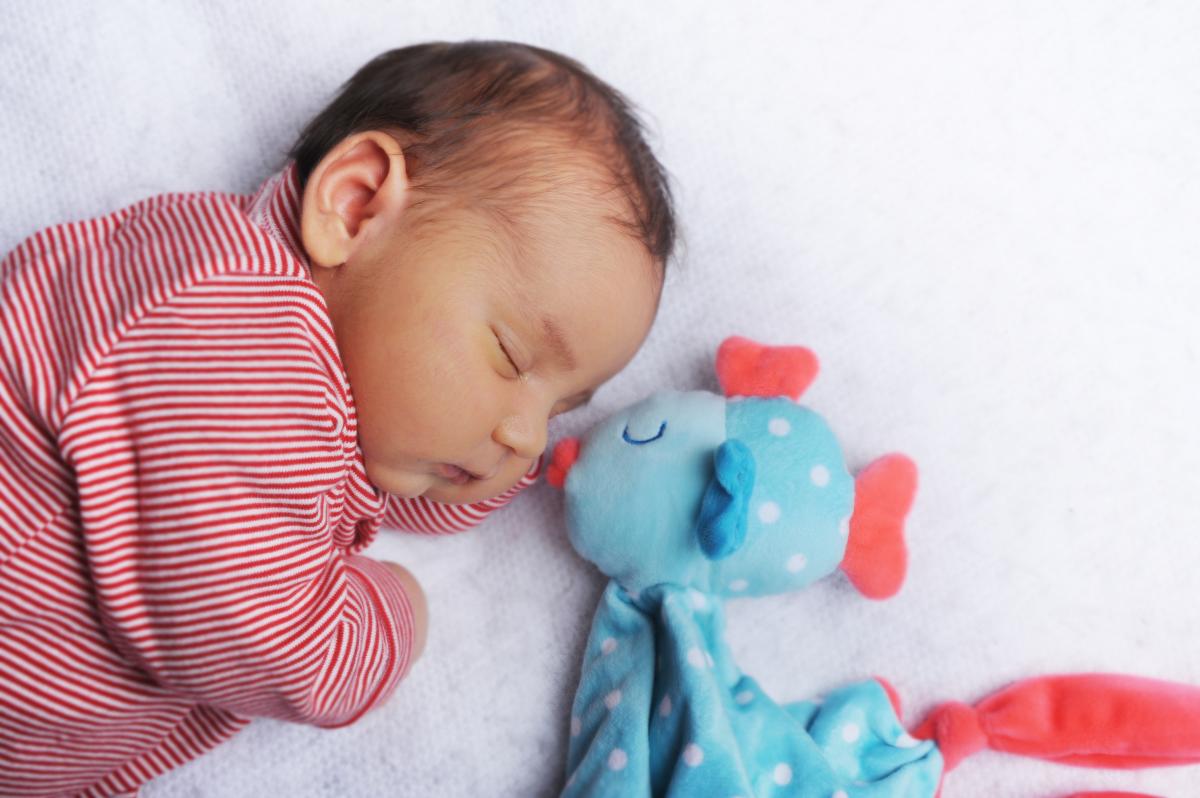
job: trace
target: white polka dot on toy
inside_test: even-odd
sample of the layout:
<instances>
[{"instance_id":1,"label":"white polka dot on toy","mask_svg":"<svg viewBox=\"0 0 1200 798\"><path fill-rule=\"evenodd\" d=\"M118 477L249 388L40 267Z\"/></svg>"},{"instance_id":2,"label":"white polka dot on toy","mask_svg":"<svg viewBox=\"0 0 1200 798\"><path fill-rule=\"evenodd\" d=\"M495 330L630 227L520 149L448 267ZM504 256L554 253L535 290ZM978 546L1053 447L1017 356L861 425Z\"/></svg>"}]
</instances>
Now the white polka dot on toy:
<instances>
[{"instance_id":1,"label":"white polka dot on toy","mask_svg":"<svg viewBox=\"0 0 1200 798\"><path fill-rule=\"evenodd\" d=\"M736 592L743 592L748 586L748 582L744 579L734 579L729 584L729 588Z\"/></svg>"},{"instance_id":2,"label":"white polka dot on toy","mask_svg":"<svg viewBox=\"0 0 1200 798\"><path fill-rule=\"evenodd\" d=\"M754 693L749 690L744 690L739 692L735 696L735 700L738 704L743 705L750 703L754 698Z\"/></svg>"},{"instance_id":3,"label":"white polka dot on toy","mask_svg":"<svg viewBox=\"0 0 1200 798\"><path fill-rule=\"evenodd\" d=\"M823 487L827 485L830 479L830 473L827 467L823 465L815 465L810 471L810 478L813 484L819 487Z\"/></svg>"},{"instance_id":4,"label":"white polka dot on toy","mask_svg":"<svg viewBox=\"0 0 1200 798\"><path fill-rule=\"evenodd\" d=\"M608 767L614 771L620 771L627 765L628 759L626 752L619 748L614 748L610 754L607 761Z\"/></svg>"},{"instance_id":5,"label":"white polka dot on toy","mask_svg":"<svg viewBox=\"0 0 1200 798\"><path fill-rule=\"evenodd\" d=\"M782 437L787 435L790 430L790 423L785 419L776 417L771 419L768 424L769 432L773 435Z\"/></svg>"},{"instance_id":6,"label":"white polka dot on toy","mask_svg":"<svg viewBox=\"0 0 1200 798\"><path fill-rule=\"evenodd\" d=\"M759 506L757 514L759 519L762 523L768 524L773 523L779 519L781 512L779 505L772 501L766 501Z\"/></svg>"},{"instance_id":7,"label":"white polka dot on toy","mask_svg":"<svg viewBox=\"0 0 1200 798\"><path fill-rule=\"evenodd\" d=\"M703 593L692 588L689 592L689 599L694 609L702 610L706 608L708 604L707 600Z\"/></svg>"},{"instance_id":8,"label":"white polka dot on toy","mask_svg":"<svg viewBox=\"0 0 1200 798\"><path fill-rule=\"evenodd\" d=\"M605 655L611 654L617 647L617 642L613 637L608 637L601 643L601 652Z\"/></svg>"},{"instance_id":9,"label":"white polka dot on toy","mask_svg":"<svg viewBox=\"0 0 1200 798\"><path fill-rule=\"evenodd\" d=\"M795 553L787 561L786 566L788 571L794 573L801 571L806 567L807 559L803 553Z\"/></svg>"},{"instance_id":10,"label":"white polka dot on toy","mask_svg":"<svg viewBox=\"0 0 1200 798\"><path fill-rule=\"evenodd\" d=\"M919 740L907 733L903 733L895 740L895 745L902 748L909 748L914 747L919 744Z\"/></svg>"},{"instance_id":11,"label":"white polka dot on toy","mask_svg":"<svg viewBox=\"0 0 1200 798\"><path fill-rule=\"evenodd\" d=\"M831 798L848 798L848 794L843 790L838 790L832 794Z\"/></svg>"},{"instance_id":12,"label":"white polka dot on toy","mask_svg":"<svg viewBox=\"0 0 1200 798\"><path fill-rule=\"evenodd\" d=\"M664 695L664 696L659 706L659 712L660 716L665 717L669 716L672 710L672 703L669 695Z\"/></svg>"},{"instance_id":13,"label":"white polka dot on toy","mask_svg":"<svg viewBox=\"0 0 1200 798\"><path fill-rule=\"evenodd\" d=\"M704 757L704 753L700 746L694 743L689 743L685 748L683 754L683 759L686 764L692 767L696 767L702 763Z\"/></svg>"},{"instance_id":14,"label":"white polka dot on toy","mask_svg":"<svg viewBox=\"0 0 1200 798\"><path fill-rule=\"evenodd\" d=\"M854 723L846 723L841 730L841 734L844 741L850 743L854 742L860 737L861 731L859 726Z\"/></svg>"},{"instance_id":15,"label":"white polka dot on toy","mask_svg":"<svg viewBox=\"0 0 1200 798\"><path fill-rule=\"evenodd\" d=\"M579 717L573 716L570 723L570 728L571 736L574 737L579 735L581 731L581 721Z\"/></svg>"},{"instance_id":16,"label":"white polka dot on toy","mask_svg":"<svg viewBox=\"0 0 1200 798\"><path fill-rule=\"evenodd\" d=\"M696 667L703 667L705 663L703 652L697 647L691 647L687 653L687 659L690 664Z\"/></svg>"},{"instance_id":17,"label":"white polka dot on toy","mask_svg":"<svg viewBox=\"0 0 1200 798\"><path fill-rule=\"evenodd\" d=\"M622 694L620 690L613 690L605 696L604 701L607 708L611 710L620 704Z\"/></svg>"},{"instance_id":18,"label":"white polka dot on toy","mask_svg":"<svg viewBox=\"0 0 1200 798\"><path fill-rule=\"evenodd\" d=\"M789 765L785 763L778 763L773 770L773 779L777 785L784 786L790 783L792 779L792 771Z\"/></svg>"},{"instance_id":19,"label":"white polka dot on toy","mask_svg":"<svg viewBox=\"0 0 1200 798\"><path fill-rule=\"evenodd\" d=\"M842 519L839 525L839 533L842 537L846 537L849 535L850 527L850 516Z\"/></svg>"}]
</instances>

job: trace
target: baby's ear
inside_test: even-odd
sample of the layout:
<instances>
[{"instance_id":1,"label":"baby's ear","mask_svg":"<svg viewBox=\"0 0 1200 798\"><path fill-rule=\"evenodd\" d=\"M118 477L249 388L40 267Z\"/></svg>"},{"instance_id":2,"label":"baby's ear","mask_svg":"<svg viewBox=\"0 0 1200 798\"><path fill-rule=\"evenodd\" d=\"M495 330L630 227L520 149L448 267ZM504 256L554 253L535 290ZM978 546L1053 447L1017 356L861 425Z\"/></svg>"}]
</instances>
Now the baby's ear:
<instances>
[{"instance_id":1,"label":"baby's ear","mask_svg":"<svg viewBox=\"0 0 1200 798\"><path fill-rule=\"evenodd\" d=\"M700 546L706 557L713 560L724 558L740 548L745 541L749 498L755 482L755 462L752 452L746 444L736 439L729 439L719 446L714 455L714 473L703 495L695 529Z\"/></svg>"}]
</instances>

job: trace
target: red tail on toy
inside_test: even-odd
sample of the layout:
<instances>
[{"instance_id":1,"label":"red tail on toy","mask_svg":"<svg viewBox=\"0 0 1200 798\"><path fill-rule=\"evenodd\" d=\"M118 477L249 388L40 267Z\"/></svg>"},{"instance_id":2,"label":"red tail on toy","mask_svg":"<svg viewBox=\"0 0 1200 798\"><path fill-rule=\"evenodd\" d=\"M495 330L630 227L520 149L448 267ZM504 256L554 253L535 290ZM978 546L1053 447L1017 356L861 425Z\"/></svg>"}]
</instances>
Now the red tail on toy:
<instances>
[{"instance_id":1,"label":"red tail on toy","mask_svg":"<svg viewBox=\"0 0 1200 798\"><path fill-rule=\"evenodd\" d=\"M1160 796L1154 796L1142 793L1120 792L1104 791L1106 792L1093 792L1075 793L1065 798L1163 798Z\"/></svg>"},{"instance_id":2,"label":"red tail on toy","mask_svg":"<svg viewBox=\"0 0 1200 798\"><path fill-rule=\"evenodd\" d=\"M1033 678L1015 683L973 706L951 701L936 708L912 733L917 738L934 739L945 760L944 774L954 768L964 757L986 748L1080 766L1126 769L1200 763L1200 689L1187 685L1141 677L1110 674L1077 674ZM1078 796L1134 796L1126 793L1085 793Z\"/></svg>"}]
</instances>

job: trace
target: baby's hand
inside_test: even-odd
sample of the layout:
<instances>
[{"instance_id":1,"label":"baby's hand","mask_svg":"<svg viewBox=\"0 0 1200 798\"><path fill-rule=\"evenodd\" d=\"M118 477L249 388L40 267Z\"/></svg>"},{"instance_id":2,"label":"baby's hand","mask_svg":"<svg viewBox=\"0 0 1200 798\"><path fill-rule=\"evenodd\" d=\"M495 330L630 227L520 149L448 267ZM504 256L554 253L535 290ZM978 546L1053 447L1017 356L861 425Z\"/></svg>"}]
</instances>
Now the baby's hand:
<instances>
[{"instance_id":1,"label":"baby's hand","mask_svg":"<svg viewBox=\"0 0 1200 798\"><path fill-rule=\"evenodd\" d=\"M401 582L413 609L414 627L414 642L408 666L409 670L423 651L427 634L428 613L426 599L422 589L416 579L405 567L392 562L380 561L394 572Z\"/></svg>"}]
</instances>

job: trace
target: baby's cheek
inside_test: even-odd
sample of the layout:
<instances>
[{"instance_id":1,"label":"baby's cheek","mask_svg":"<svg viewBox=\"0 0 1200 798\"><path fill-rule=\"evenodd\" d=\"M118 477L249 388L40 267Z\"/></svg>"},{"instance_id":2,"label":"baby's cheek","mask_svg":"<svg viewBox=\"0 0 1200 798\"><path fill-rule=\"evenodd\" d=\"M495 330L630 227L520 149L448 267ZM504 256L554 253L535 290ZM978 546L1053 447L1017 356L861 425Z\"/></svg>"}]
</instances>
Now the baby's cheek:
<instances>
[{"instance_id":1,"label":"baby's cheek","mask_svg":"<svg viewBox=\"0 0 1200 798\"><path fill-rule=\"evenodd\" d=\"M421 354L423 362L420 368L407 369L403 384L398 386L391 405L392 422L431 445L438 459L453 460L463 457L473 449L483 437L490 437L490 422L494 418L495 386L489 383L478 364L471 364L465 357L454 352L431 351Z\"/></svg>"}]
</instances>

